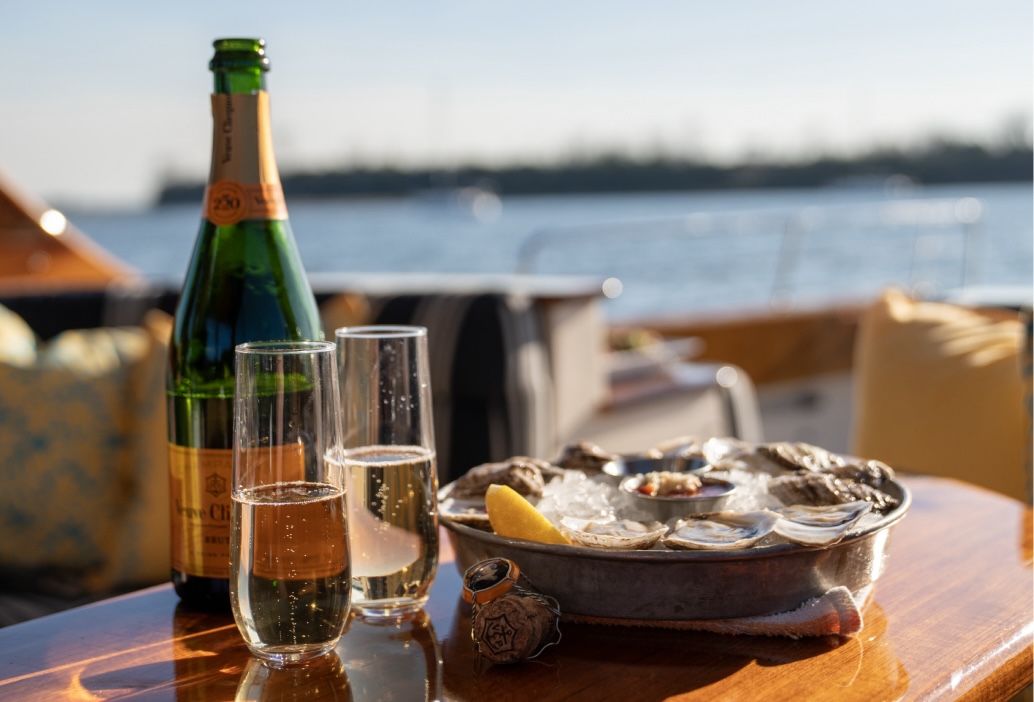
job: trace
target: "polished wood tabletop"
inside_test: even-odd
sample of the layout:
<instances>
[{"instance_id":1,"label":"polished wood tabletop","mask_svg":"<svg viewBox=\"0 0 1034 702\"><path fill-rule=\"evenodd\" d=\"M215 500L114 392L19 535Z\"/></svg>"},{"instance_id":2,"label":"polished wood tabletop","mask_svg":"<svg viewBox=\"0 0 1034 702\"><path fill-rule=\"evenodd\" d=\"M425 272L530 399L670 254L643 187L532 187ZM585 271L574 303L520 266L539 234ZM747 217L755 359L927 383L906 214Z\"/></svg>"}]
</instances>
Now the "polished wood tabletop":
<instances>
[{"instance_id":1,"label":"polished wood tabletop","mask_svg":"<svg viewBox=\"0 0 1034 702\"><path fill-rule=\"evenodd\" d=\"M1032 512L1021 503L970 485L945 479L914 477L904 479L913 492L913 508L891 535L889 561L863 614L865 625L857 637L794 639L562 623L563 640L536 660L512 665L491 665L477 659L470 636L470 611L460 598L460 577L447 541L430 601L421 617L380 626L352 620L335 653L314 664L278 670L263 667L249 655L230 615L185 611L167 585L0 629L0 700L489 700L742 700L793 700L1006 699L1031 682L1034 591L1032 576Z\"/></svg>"}]
</instances>

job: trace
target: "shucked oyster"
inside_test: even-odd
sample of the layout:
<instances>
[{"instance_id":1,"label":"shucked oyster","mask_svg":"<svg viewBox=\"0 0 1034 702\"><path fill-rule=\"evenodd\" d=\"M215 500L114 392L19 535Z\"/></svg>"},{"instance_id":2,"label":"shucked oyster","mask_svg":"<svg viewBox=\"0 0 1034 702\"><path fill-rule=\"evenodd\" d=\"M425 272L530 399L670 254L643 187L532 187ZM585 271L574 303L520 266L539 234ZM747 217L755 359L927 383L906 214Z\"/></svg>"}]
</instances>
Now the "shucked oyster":
<instances>
[{"instance_id":1,"label":"shucked oyster","mask_svg":"<svg viewBox=\"0 0 1034 702\"><path fill-rule=\"evenodd\" d=\"M753 453L753 445L743 440L731 437L713 437L703 443L700 450L701 454L709 463L716 464L728 460L737 458L746 454Z\"/></svg>"},{"instance_id":2,"label":"shucked oyster","mask_svg":"<svg viewBox=\"0 0 1034 702\"><path fill-rule=\"evenodd\" d=\"M628 520L597 521L565 517L561 521L562 531L574 544L590 547L619 550L639 550L648 549L655 545L666 532L667 528L659 522L644 523Z\"/></svg>"},{"instance_id":3,"label":"shucked oyster","mask_svg":"<svg viewBox=\"0 0 1034 702\"><path fill-rule=\"evenodd\" d=\"M453 483L450 497L457 499L476 497L483 497L492 483L509 486L521 495L537 497L542 495L543 487L548 480L562 474L562 470L542 460L523 456L516 456L501 462L483 464L471 469Z\"/></svg>"},{"instance_id":4,"label":"shucked oyster","mask_svg":"<svg viewBox=\"0 0 1034 702\"><path fill-rule=\"evenodd\" d=\"M560 457L555 461L555 465L565 469L580 470L587 473L600 472L605 464L619 460L620 456L605 451L597 445L584 441L576 441L563 446Z\"/></svg>"},{"instance_id":5,"label":"shucked oyster","mask_svg":"<svg viewBox=\"0 0 1034 702\"><path fill-rule=\"evenodd\" d=\"M879 488L894 477L894 471L884 463L874 460L868 460L859 462L848 462L844 464L826 469L822 471L830 474L841 480L849 480L876 488Z\"/></svg>"},{"instance_id":6,"label":"shucked oyster","mask_svg":"<svg viewBox=\"0 0 1034 702\"><path fill-rule=\"evenodd\" d=\"M761 455L781 465L784 469L794 471L798 470L819 471L846 463L843 458L823 448L802 442L779 442L759 445L755 449Z\"/></svg>"},{"instance_id":7,"label":"shucked oyster","mask_svg":"<svg viewBox=\"0 0 1034 702\"><path fill-rule=\"evenodd\" d=\"M760 445L756 449L757 453L789 471L830 473L839 479L863 483L877 488L894 476L893 470L888 466L876 460L854 461L817 446L802 442L780 442Z\"/></svg>"},{"instance_id":8,"label":"shucked oyster","mask_svg":"<svg viewBox=\"0 0 1034 702\"><path fill-rule=\"evenodd\" d=\"M763 453L758 451L755 445L739 439L729 437L708 439L701 447L701 456L717 470L744 470L771 475L780 475L785 473L787 469L783 464Z\"/></svg>"},{"instance_id":9,"label":"shucked oyster","mask_svg":"<svg viewBox=\"0 0 1034 702\"><path fill-rule=\"evenodd\" d=\"M777 510L781 517L774 526L774 532L789 540L804 545L829 545L840 541L862 517L872 509L872 503L864 501L856 501L837 505L817 506L795 505Z\"/></svg>"},{"instance_id":10,"label":"shucked oyster","mask_svg":"<svg viewBox=\"0 0 1034 702\"><path fill-rule=\"evenodd\" d=\"M449 496L440 501L438 507L440 516L450 521L487 531L492 531L490 521L483 500L477 499L454 499Z\"/></svg>"},{"instance_id":11,"label":"shucked oyster","mask_svg":"<svg viewBox=\"0 0 1034 702\"><path fill-rule=\"evenodd\" d=\"M768 484L768 493L787 505L835 505L861 500L869 502L879 511L883 513L891 511L900 504L898 500L876 488L864 483L841 479L830 473L809 472L789 475L773 478Z\"/></svg>"},{"instance_id":12,"label":"shucked oyster","mask_svg":"<svg viewBox=\"0 0 1034 702\"><path fill-rule=\"evenodd\" d=\"M774 527L780 516L774 512L766 510L745 513L719 512L690 515L677 523L672 531L663 541L664 545L674 549L724 550L745 549L773 531Z\"/></svg>"}]
</instances>

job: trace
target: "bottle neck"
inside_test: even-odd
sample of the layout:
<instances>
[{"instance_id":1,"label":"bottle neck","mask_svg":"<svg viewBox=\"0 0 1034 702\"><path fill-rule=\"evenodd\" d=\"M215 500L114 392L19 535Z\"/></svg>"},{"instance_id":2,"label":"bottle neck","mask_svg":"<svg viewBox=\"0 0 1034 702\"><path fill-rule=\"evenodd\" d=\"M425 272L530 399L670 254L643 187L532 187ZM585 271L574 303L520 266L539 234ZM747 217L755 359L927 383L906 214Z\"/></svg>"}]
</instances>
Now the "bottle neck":
<instances>
[{"instance_id":1,"label":"bottle neck","mask_svg":"<svg viewBox=\"0 0 1034 702\"><path fill-rule=\"evenodd\" d=\"M265 41L258 38L225 38L214 41L215 54L208 65L214 76L214 94L250 94L266 90L265 75L270 66L268 58L265 53Z\"/></svg>"},{"instance_id":2,"label":"bottle neck","mask_svg":"<svg viewBox=\"0 0 1034 702\"><path fill-rule=\"evenodd\" d=\"M244 69L232 70L215 70L213 75L214 81L214 94L250 94L266 90L266 84L265 71L257 68L249 70Z\"/></svg>"},{"instance_id":3,"label":"bottle neck","mask_svg":"<svg viewBox=\"0 0 1034 702\"><path fill-rule=\"evenodd\" d=\"M268 92L263 89L245 92L235 92L247 81L231 81L229 77L240 76L240 72L226 72L224 82L233 92L220 92L218 72L216 92L212 96L213 133L211 169L205 199L205 217L217 225L232 225L245 219L287 219L287 212L273 150ZM264 86L264 79L255 83Z\"/></svg>"}]
</instances>

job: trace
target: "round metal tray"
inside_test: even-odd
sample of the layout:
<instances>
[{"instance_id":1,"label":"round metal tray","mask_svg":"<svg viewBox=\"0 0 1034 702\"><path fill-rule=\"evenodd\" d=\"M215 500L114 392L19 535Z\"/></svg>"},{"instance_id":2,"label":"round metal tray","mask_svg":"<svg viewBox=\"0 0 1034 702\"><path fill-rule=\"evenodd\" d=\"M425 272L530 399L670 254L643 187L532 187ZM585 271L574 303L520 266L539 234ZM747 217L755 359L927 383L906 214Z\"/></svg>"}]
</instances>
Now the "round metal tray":
<instances>
[{"instance_id":1,"label":"round metal tray","mask_svg":"<svg viewBox=\"0 0 1034 702\"><path fill-rule=\"evenodd\" d=\"M880 488L901 502L895 510L831 546L816 547L782 544L736 551L674 551L668 550L608 551L578 546L550 545L503 537L443 518L461 571L486 558L505 557L515 561L538 590L557 599L561 612L589 617L646 620L679 620L733 618L790 611L809 599L820 596L835 586L847 586L853 593L875 582L885 568L891 532L910 508L911 496L906 486L895 480Z\"/></svg>"}]
</instances>

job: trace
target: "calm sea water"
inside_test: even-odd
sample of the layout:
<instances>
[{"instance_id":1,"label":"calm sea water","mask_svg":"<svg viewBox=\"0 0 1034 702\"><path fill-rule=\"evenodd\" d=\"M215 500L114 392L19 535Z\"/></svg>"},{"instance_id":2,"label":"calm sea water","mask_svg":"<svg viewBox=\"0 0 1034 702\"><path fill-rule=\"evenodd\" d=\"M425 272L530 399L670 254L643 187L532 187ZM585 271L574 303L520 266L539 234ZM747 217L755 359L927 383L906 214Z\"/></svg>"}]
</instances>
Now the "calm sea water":
<instances>
[{"instance_id":1,"label":"calm sea water","mask_svg":"<svg viewBox=\"0 0 1034 702\"><path fill-rule=\"evenodd\" d=\"M1032 184L958 185L922 188L892 200L879 188L846 188L564 196L508 197L474 212L443 197L377 200L288 201L292 226L308 272L512 273L532 244L535 252L524 260L531 272L598 276L621 294L605 303L611 319L688 311L707 311L764 305L776 298L783 303L808 304L869 297L888 285L900 285L935 297L964 283L1033 286ZM181 281L191 252L200 217L200 204L119 213L67 212L72 221L98 243L152 277L168 281ZM855 205L975 197L982 203L982 216L968 236L961 225L916 226L873 222L853 209Z\"/></svg>"}]
</instances>

